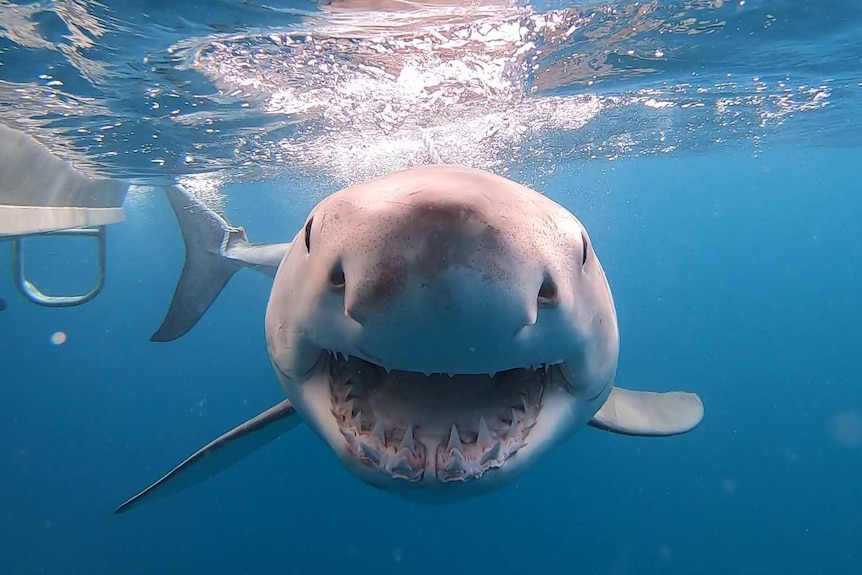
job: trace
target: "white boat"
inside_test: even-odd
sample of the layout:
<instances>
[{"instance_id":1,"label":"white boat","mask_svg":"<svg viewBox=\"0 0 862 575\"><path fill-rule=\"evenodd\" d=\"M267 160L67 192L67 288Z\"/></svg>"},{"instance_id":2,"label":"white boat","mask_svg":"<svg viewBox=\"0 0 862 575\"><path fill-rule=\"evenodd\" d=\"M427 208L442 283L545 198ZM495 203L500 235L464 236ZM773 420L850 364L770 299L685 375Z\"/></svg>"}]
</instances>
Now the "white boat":
<instances>
[{"instance_id":1,"label":"white boat","mask_svg":"<svg viewBox=\"0 0 862 575\"><path fill-rule=\"evenodd\" d=\"M12 240L13 278L20 292L33 303L53 307L78 305L89 301L100 292L104 284L106 260L106 226L124 220L123 205L129 187L129 183L116 179L92 178L80 172L68 163L55 156L44 146L24 132L0 124L0 240ZM98 274L95 286L88 293L71 295L48 295L27 279L24 267L23 239L27 236L43 234L89 236L98 242Z\"/></svg>"}]
</instances>

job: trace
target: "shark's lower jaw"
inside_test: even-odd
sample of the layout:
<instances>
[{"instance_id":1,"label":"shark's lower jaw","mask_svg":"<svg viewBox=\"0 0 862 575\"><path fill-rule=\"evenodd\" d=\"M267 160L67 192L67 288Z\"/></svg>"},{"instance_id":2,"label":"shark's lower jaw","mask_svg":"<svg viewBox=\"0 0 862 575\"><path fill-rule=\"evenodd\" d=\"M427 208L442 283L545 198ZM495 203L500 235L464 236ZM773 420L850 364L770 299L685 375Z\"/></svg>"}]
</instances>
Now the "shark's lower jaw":
<instances>
[{"instance_id":1,"label":"shark's lower jaw","mask_svg":"<svg viewBox=\"0 0 862 575\"><path fill-rule=\"evenodd\" d=\"M364 465L392 478L415 483L436 480L443 483L466 482L478 479L491 470L500 468L525 445L541 411L543 395L552 369L546 366L512 369L491 375L463 375L425 374L395 370L388 372L378 366L358 358L332 354L328 361L331 412L344 439L346 452Z\"/></svg>"}]
</instances>

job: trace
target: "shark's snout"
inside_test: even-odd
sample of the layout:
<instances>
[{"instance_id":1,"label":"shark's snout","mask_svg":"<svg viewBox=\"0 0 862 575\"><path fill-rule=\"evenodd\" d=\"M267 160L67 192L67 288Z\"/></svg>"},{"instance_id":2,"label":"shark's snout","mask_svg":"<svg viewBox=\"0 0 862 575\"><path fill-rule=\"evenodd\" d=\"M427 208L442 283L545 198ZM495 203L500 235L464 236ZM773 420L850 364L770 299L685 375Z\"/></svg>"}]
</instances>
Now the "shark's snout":
<instances>
[{"instance_id":1,"label":"shark's snout","mask_svg":"<svg viewBox=\"0 0 862 575\"><path fill-rule=\"evenodd\" d=\"M451 325L452 321L468 315L493 324L506 324L506 331L511 332L536 323L539 305L552 305L556 298L556 285L538 265L511 265L518 256L518 244L500 222L491 221L482 210L461 201L422 202L404 209L387 233L382 236L371 257L363 245L354 253L348 249L338 267L344 270L344 306L346 315L361 324L368 325L385 316L391 322L392 312L401 313L408 321L414 310L423 316L412 319L426 322L429 317Z\"/></svg>"},{"instance_id":2,"label":"shark's snout","mask_svg":"<svg viewBox=\"0 0 862 575\"><path fill-rule=\"evenodd\" d=\"M547 295L552 290L540 275L522 282L505 280L481 279L485 272L480 268L454 266L432 278L414 279L406 277L396 291L382 277L347 279L344 288L344 311L349 318L366 327L371 327L380 322L392 323L393 314L401 315L404 321L420 321L423 325L438 324L449 326L462 323L465 317L473 317L480 325L501 327L508 334L537 323L539 307L552 305L553 299ZM374 270L363 270L362 275L375 274ZM373 285L370 289L363 289L362 283Z\"/></svg>"}]
</instances>

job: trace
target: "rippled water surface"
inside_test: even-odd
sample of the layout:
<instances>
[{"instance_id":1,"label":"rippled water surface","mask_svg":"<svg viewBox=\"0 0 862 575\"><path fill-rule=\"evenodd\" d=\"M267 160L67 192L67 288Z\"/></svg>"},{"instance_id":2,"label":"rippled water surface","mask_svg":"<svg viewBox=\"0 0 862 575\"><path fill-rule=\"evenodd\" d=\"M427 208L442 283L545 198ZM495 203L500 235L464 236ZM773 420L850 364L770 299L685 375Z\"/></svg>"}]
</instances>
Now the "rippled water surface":
<instances>
[{"instance_id":1,"label":"rippled water surface","mask_svg":"<svg viewBox=\"0 0 862 575\"><path fill-rule=\"evenodd\" d=\"M694 152L744 145L756 151L774 141L803 141L809 145L851 146L860 142L856 110L862 100L862 7L852 0L830 2L746 0L707 0L570 4L556 1L526 5L495 2L450 5L379 0L339 0L327 3L217 1L201 6L154 1L103 3L72 0L29 2L0 1L0 122L25 129L83 170L152 184L179 179L206 189L222 182L302 171L344 183L433 159L507 171L513 163L528 161L549 166L564 159L610 158Z\"/></svg>"}]
</instances>

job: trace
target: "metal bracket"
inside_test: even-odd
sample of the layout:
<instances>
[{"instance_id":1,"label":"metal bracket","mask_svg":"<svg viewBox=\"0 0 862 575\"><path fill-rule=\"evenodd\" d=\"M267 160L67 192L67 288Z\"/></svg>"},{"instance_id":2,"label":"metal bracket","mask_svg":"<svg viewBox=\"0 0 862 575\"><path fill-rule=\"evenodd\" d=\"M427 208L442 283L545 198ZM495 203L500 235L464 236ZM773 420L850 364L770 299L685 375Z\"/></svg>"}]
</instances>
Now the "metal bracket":
<instances>
[{"instance_id":1,"label":"metal bracket","mask_svg":"<svg viewBox=\"0 0 862 575\"><path fill-rule=\"evenodd\" d=\"M106 225L97 227L68 229L41 233L36 235L49 236L53 235L68 236L81 236L97 238L98 246L98 254L97 265L98 275L96 285L88 292L78 295L63 295L55 296L47 295L26 278L24 266L23 236L13 238L12 256L13 260L13 278L17 288L23 296L33 303L48 307L69 307L83 304L91 300L98 295L104 286L106 265Z\"/></svg>"}]
</instances>

